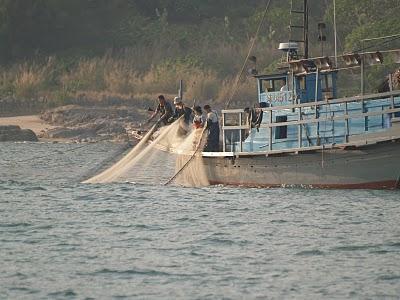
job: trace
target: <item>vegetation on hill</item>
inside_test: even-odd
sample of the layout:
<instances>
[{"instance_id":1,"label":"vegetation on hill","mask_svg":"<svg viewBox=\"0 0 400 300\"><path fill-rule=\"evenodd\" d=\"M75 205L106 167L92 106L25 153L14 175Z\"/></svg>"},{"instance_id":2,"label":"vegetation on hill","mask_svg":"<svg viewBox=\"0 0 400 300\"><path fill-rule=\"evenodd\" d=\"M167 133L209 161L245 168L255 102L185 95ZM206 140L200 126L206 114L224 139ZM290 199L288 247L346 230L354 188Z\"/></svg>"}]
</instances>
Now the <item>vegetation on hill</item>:
<instances>
[{"instance_id":1,"label":"vegetation on hill","mask_svg":"<svg viewBox=\"0 0 400 300\"><path fill-rule=\"evenodd\" d=\"M32 0L0 0L0 101L3 108L18 105L23 109L36 110L46 107L91 100L101 102L117 99L126 101L151 100L160 92L171 96L176 93L179 79L184 79L186 87L186 98L223 104L230 95L239 71L263 14L266 2L257 0ZM367 46L373 48L375 44L359 42L364 38L400 33L400 25L396 18L400 11L400 0L336 0L340 52L355 50ZM287 41L289 36L288 27L290 20L290 0L272 1L268 13L252 54L256 56L259 71L272 70L281 55L276 49L279 42ZM333 54L333 0L310 0L310 30L311 54L320 56L321 46L317 39L317 23L322 21L327 24L325 53ZM255 82L249 78L243 78L234 100L252 102L255 98ZM374 73L384 74L382 68Z\"/></svg>"}]
</instances>

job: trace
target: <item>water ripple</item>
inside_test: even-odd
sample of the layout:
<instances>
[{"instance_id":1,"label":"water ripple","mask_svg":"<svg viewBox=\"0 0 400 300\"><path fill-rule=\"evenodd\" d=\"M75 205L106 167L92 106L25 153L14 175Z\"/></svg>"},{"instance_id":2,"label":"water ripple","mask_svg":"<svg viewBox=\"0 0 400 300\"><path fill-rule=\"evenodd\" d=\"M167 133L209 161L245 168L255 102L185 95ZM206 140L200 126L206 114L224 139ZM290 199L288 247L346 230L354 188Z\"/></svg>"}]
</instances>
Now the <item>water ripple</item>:
<instances>
[{"instance_id":1,"label":"water ripple","mask_svg":"<svg viewBox=\"0 0 400 300\"><path fill-rule=\"evenodd\" d=\"M0 298L13 299L110 299L114 298L161 299L380 299L395 299L400 293L400 202L399 191L335 191L292 189L251 189L218 186L196 189L154 184L124 183L97 185L80 184L75 181L118 148L111 144L88 144L69 156L66 151L73 146L61 144L7 144L0 144ZM35 161L35 155L46 158Z\"/></svg>"}]
</instances>

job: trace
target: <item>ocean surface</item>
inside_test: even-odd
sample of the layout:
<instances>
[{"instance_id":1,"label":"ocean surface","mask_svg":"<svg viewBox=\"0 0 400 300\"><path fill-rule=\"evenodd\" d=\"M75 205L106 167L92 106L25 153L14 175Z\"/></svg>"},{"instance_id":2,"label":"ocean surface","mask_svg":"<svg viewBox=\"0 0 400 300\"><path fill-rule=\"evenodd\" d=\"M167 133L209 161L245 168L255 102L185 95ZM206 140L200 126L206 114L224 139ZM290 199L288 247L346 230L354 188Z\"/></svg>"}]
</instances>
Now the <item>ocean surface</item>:
<instances>
[{"instance_id":1,"label":"ocean surface","mask_svg":"<svg viewBox=\"0 0 400 300\"><path fill-rule=\"evenodd\" d=\"M400 195L399 191L280 189L254 189L217 186L204 188L186 188L175 186L162 186L160 182L152 184L128 183L106 184L80 184L81 180L107 159L119 151L121 146L110 144L90 144L0 143L0 299L268 299L400 299Z\"/></svg>"}]
</instances>

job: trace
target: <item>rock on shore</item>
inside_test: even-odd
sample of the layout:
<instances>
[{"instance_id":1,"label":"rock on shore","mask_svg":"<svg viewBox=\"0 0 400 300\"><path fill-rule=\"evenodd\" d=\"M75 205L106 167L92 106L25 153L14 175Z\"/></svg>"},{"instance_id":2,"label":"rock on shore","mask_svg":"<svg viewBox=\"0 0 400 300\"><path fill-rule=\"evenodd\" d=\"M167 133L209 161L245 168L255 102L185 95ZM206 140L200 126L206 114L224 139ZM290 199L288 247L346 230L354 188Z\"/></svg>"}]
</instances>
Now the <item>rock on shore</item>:
<instances>
[{"instance_id":1,"label":"rock on shore","mask_svg":"<svg viewBox=\"0 0 400 300\"><path fill-rule=\"evenodd\" d=\"M41 115L41 119L52 125L57 127L44 133L41 137L53 139L67 139L79 141L96 141L103 140L126 141L129 139L128 134L129 129L138 125L139 121L142 121L145 116L139 111L132 107L121 106L115 107L88 107L76 105L70 105L59 107L45 112Z\"/></svg>"},{"instance_id":2,"label":"rock on shore","mask_svg":"<svg viewBox=\"0 0 400 300\"><path fill-rule=\"evenodd\" d=\"M36 142L39 140L38 139L36 135L32 130L28 129L22 129L18 126L14 125L2 125L4 126L0 126L0 140L1 142L10 141L27 141Z\"/></svg>"}]
</instances>

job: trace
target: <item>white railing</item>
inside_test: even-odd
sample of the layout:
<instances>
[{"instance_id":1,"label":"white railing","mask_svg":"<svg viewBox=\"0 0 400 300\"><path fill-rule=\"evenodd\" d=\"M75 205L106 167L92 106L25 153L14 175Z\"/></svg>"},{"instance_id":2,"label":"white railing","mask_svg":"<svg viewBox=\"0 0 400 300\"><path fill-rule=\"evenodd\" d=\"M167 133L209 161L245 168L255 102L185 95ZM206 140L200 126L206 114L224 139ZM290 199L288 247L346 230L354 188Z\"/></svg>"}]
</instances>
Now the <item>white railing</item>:
<instances>
[{"instance_id":1,"label":"white railing","mask_svg":"<svg viewBox=\"0 0 400 300\"><path fill-rule=\"evenodd\" d=\"M400 113L400 108L395 106L395 97L400 95L400 91L392 91L390 92L344 98L304 103L262 108L267 122L260 124L260 128L266 128L268 132L268 151L273 151L273 128L284 126L298 126L297 149L315 148L315 146L303 146L303 127L308 124L318 124L326 122L344 121L345 131L345 142L349 142L350 130L349 121L353 119L364 119L364 127L367 128L368 117L391 115L391 123L398 122L399 118L394 117L395 113ZM243 152L243 131L250 129L248 124L243 124L244 116L244 109L230 109L228 110L222 110L222 115L223 151L226 151L226 136L227 130L238 132L239 152ZM280 111L289 111L293 114L297 114L297 119L284 122L275 122L273 118L273 114ZM383 99L389 99L389 105L384 106L378 111L365 112L364 108L366 104L373 101L381 100ZM333 114L329 115L326 112L324 117L321 117L319 113L320 109L328 106L330 111L330 106L334 104L344 104L343 112L337 115ZM360 103L360 113L353 113L349 114L349 110L348 106L353 103ZM303 111L308 108L315 110L314 117L303 119ZM228 116L236 115L237 124L227 124ZM280 151L284 152L293 148L287 148ZM316 147L325 147L319 145Z\"/></svg>"}]
</instances>

